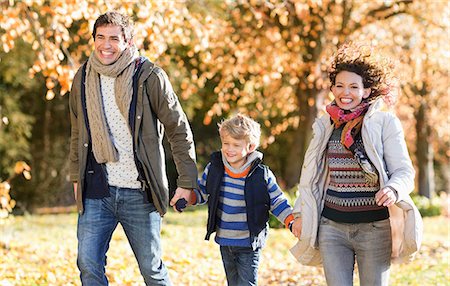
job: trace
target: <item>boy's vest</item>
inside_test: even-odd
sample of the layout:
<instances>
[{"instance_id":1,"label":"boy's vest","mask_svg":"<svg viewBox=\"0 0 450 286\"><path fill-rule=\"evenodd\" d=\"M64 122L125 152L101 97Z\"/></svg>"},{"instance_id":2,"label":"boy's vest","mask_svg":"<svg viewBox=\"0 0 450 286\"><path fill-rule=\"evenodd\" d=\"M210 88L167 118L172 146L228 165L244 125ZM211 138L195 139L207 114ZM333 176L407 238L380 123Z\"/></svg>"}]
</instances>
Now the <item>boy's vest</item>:
<instances>
[{"instance_id":1,"label":"boy's vest","mask_svg":"<svg viewBox=\"0 0 450 286\"><path fill-rule=\"evenodd\" d=\"M260 159L256 159L253 163L249 172L245 180L244 193L247 216L247 221L250 233L250 239L253 250L263 246L267 235L270 205L270 197L267 189L268 181L268 167L262 164ZM209 195L208 202L208 214L207 233L205 239L209 240L211 234L216 231L217 223L217 211L219 200L221 186L224 174L224 165L222 160L222 156L220 151L211 154L210 165L206 181L206 190Z\"/></svg>"}]
</instances>

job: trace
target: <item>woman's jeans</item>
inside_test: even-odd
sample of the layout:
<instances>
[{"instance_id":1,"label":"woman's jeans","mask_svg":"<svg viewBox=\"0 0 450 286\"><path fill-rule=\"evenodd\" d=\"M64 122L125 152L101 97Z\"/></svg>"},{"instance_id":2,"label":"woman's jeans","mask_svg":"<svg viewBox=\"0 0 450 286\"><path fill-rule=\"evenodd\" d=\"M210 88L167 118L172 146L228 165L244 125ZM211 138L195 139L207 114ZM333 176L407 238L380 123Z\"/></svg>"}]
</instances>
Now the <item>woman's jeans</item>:
<instances>
[{"instance_id":1,"label":"woman's jeans","mask_svg":"<svg viewBox=\"0 0 450 286\"><path fill-rule=\"evenodd\" d=\"M140 271L147 285L171 285L167 270L161 259L160 233L161 223L161 217L152 204L144 203L144 194L141 190L113 187L109 187L110 196L102 199L85 199L84 206L84 213L79 216L77 233L78 241L78 254L77 263L80 273L82 284L87 286L108 285L108 281L105 275L106 255L112 235L118 223L121 224L127 237L138 263ZM115 259L122 260L126 257L117 257Z\"/></svg>"},{"instance_id":2,"label":"woman's jeans","mask_svg":"<svg viewBox=\"0 0 450 286\"><path fill-rule=\"evenodd\" d=\"M323 217L322 216L319 229L319 247L323 263L327 284L329 286L349 286L353 285L353 277L355 257L358 267L360 282L360 286L384 286L388 285L391 254L391 232L389 219L367 223L339 223Z\"/></svg>"},{"instance_id":3,"label":"woman's jeans","mask_svg":"<svg viewBox=\"0 0 450 286\"><path fill-rule=\"evenodd\" d=\"M227 280L229 286L252 286L257 285L257 278L259 262L260 257L261 249L254 250L250 247L226 246L220 246L220 250L225 271Z\"/></svg>"}]
</instances>

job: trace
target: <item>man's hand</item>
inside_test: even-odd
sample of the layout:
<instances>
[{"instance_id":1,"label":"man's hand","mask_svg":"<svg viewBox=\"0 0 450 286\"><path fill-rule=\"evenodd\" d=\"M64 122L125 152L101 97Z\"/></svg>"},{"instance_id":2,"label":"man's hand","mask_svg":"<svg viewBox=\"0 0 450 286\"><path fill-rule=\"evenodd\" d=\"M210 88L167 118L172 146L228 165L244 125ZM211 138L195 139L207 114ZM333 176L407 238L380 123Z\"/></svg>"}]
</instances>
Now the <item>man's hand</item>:
<instances>
[{"instance_id":1,"label":"man's hand","mask_svg":"<svg viewBox=\"0 0 450 286\"><path fill-rule=\"evenodd\" d=\"M73 184L73 188L75 201L77 200L77 182L74 182Z\"/></svg>"},{"instance_id":2,"label":"man's hand","mask_svg":"<svg viewBox=\"0 0 450 286\"><path fill-rule=\"evenodd\" d=\"M292 225L292 232L296 238L300 239L302 228L302 221L301 217L299 217L295 219Z\"/></svg>"},{"instance_id":3,"label":"man's hand","mask_svg":"<svg viewBox=\"0 0 450 286\"><path fill-rule=\"evenodd\" d=\"M177 201L184 199L186 202L186 206L189 205L190 198L192 191L191 189L186 189L179 187L178 187L175 192L175 194L171 201L170 200L170 205L172 206L175 211L180 212L185 208L181 206L180 207L180 202L179 205L179 209L177 209Z\"/></svg>"}]
</instances>

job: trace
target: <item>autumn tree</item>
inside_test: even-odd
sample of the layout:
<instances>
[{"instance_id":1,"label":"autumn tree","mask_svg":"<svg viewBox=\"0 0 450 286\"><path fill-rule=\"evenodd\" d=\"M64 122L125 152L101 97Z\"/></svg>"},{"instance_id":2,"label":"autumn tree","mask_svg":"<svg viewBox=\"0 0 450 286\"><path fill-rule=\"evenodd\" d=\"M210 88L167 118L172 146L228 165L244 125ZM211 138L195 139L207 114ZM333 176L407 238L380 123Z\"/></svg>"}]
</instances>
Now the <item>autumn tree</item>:
<instances>
[{"instance_id":1,"label":"autumn tree","mask_svg":"<svg viewBox=\"0 0 450 286\"><path fill-rule=\"evenodd\" d=\"M435 1L416 2L411 8L411 15L393 23L392 32L401 35L396 37L398 50L395 54L401 54L402 71L406 77L403 84L404 96L399 103L410 107L414 118L413 137L415 148L415 156L417 168L417 177L419 193L429 198L436 192L435 171L441 172L440 177L444 180L438 190L443 191L448 191L448 174L445 176L445 170L449 171L449 152L450 140L449 119L450 105L448 93L449 85L448 81L450 56L448 46L449 37L448 32L450 27L449 18L449 7L445 2ZM406 113L405 108L398 113Z\"/></svg>"},{"instance_id":2,"label":"autumn tree","mask_svg":"<svg viewBox=\"0 0 450 286\"><path fill-rule=\"evenodd\" d=\"M29 155L29 142L28 140L31 136L31 130L34 119L27 112L29 111L22 105L26 99L28 91L36 87L36 85L30 81L27 75L27 65L31 64L32 60L23 48L23 44L19 44L20 48L8 54L0 52L0 128L0 180L8 178L14 173L14 166L13 162L20 160L28 160L32 158ZM15 58L21 58L23 62L16 62Z\"/></svg>"},{"instance_id":3,"label":"autumn tree","mask_svg":"<svg viewBox=\"0 0 450 286\"><path fill-rule=\"evenodd\" d=\"M222 7L224 13L215 19L215 25L220 25L220 33L212 33L209 47L205 52L192 53L192 60L188 61L195 72L191 83L193 92L206 85L213 85L213 93L208 94L206 100L213 98L215 102L206 113L203 123L207 125L216 117L220 117L233 111L244 111L264 124L265 136L263 148L275 142L276 138L280 139L280 134L289 133L289 140L279 149L286 153L286 161L281 171L288 187L294 186L298 181L304 153L311 136L311 125L328 94L328 82L326 78L327 59L338 46L352 35L359 32L361 28L372 23L380 23L405 12L407 7L413 1L336 1L332 0L318 1L226 1Z\"/></svg>"},{"instance_id":4,"label":"autumn tree","mask_svg":"<svg viewBox=\"0 0 450 286\"><path fill-rule=\"evenodd\" d=\"M0 112L1 116L0 133L0 156L1 172L12 169L12 162L22 155L30 161L33 168L33 179L29 185L19 181L11 183L21 187L13 188L13 192L18 200L29 203L26 207L31 207L37 200L41 204L65 203L61 200L61 189L69 189L70 184L67 180L67 158L69 143L69 122L67 98L73 77L76 71L91 53L93 41L91 35L93 25L96 18L108 10L117 10L131 16L134 21L137 36L135 41L143 54L160 63L166 62L164 54L169 47L181 43L185 46L196 49L208 42L202 24L203 19L187 9L188 2L170 1L83 1L61 0L49 1L37 0L0 2L2 11L0 15L1 67L0 75L5 79L0 87ZM66 200L72 202L72 194L66 190ZM17 142L17 146L12 146L11 141Z\"/></svg>"},{"instance_id":5,"label":"autumn tree","mask_svg":"<svg viewBox=\"0 0 450 286\"><path fill-rule=\"evenodd\" d=\"M445 46L447 28L439 30L448 17L448 7L438 1L384 1L334 0L312 1L303 0L175 1L108 1L36 0L16 1L0 1L2 11L0 18L0 68L0 171L3 181L12 171L12 161L28 160L33 168L33 180L19 198L27 199L32 195L50 198L61 190L62 185L70 185L66 178L69 123L67 112L67 96L75 72L91 53L92 46L91 29L96 18L105 11L115 9L129 15L135 20L136 42L142 53L167 70L187 114L192 123L200 165L204 165L212 151L219 147L216 123L229 114L238 111L247 113L263 124L264 141L268 162L288 187L294 186L298 180L305 150L311 136L311 125L325 103L329 100L329 85L326 74L327 60L340 44L347 40L360 39L399 58L402 72L412 81L404 82L404 94L397 110L408 130L412 130L414 122L425 122L427 128L417 127L418 132L407 132L408 142L418 142L409 146L417 155L418 166L430 166L419 160L419 145L424 142L433 147L435 156L443 163L448 156L439 155L448 151L448 136L441 106L448 73L444 64L438 60L448 58L448 50L437 48ZM419 102L425 103L426 120L419 120ZM438 47L434 38L440 30L443 36ZM414 136L427 129L426 140Z\"/></svg>"},{"instance_id":6,"label":"autumn tree","mask_svg":"<svg viewBox=\"0 0 450 286\"><path fill-rule=\"evenodd\" d=\"M29 163L32 157L30 153L30 142L32 135L32 126L34 122L34 118L28 112L26 105L29 97L33 92L36 87L35 83L29 80L27 73L27 69L32 62L30 55L24 47L23 43L17 43L20 48L7 54L0 52L0 161L0 218L6 218L16 204L16 200L12 199L11 194L11 187L13 181L30 179L30 171L29 167L25 161ZM25 169L25 177L17 176ZM15 61L16 58L22 58L20 62ZM20 163L15 164L18 160Z\"/></svg>"}]
</instances>

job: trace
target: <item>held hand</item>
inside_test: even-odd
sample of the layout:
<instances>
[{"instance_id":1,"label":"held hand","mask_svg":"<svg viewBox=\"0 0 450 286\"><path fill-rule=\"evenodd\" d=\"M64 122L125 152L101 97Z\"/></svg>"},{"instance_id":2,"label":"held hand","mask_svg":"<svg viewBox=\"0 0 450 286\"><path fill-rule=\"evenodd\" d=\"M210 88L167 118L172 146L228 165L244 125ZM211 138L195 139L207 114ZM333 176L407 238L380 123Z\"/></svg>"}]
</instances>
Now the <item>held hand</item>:
<instances>
[{"instance_id":1,"label":"held hand","mask_svg":"<svg viewBox=\"0 0 450 286\"><path fill-rule=\"evenodd\" d=\"M299 217L295 219L292 225L292 232L296 238L300 239L302 228L302 219Z\"/></svg>"},{"instance_id":2,"label":"held hand","mask_svg":"<svg viewBox=\"0 0 450 286\"><path fill-rule=\"evenodd\" d=\"M378 206L383 206L387 207L391 206L396 203L397 199L397 194L391 188L387 187L386 187L382 189L375 194L375 200Z\"/></svg>"},{"instance_id":3,"label":"held hand","mask_svg":"<svg viewBox=\"0 0 450 286\"><path fill-rule=\"evenodd\" d=\"M77 182L74 182L73 185L73 189L75 201L77 200Z\"/></svg>"},{"instance_id":4,"label":"held hand","mask_svg":"<svg viewBox=\"0 0 450 286\"><path fill-rule=\"evenodd\" d=\"M179 187L176 190L175 194L170 203L174 210L178 212L182 212L184 208L188 205L189 205L189 201L192 190Z\"/></svg>"},{"instance_id":5,"label":"held hand","mask_svg":"<svg viewBox=\"0 0 450 286\"><path fill-rule=\"evenodd\" d=\"M182 212L186 207L188 202L183 198L182 198L180 199L176 202L176 203L174 207L175 207L175 208L178 212Z\"/></svg>"}]
</instances>

